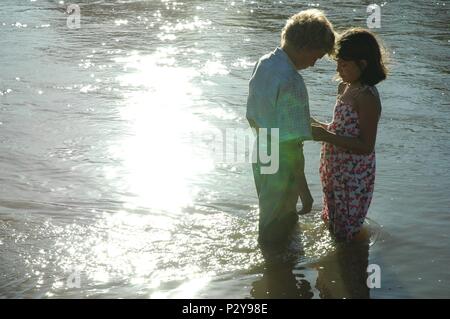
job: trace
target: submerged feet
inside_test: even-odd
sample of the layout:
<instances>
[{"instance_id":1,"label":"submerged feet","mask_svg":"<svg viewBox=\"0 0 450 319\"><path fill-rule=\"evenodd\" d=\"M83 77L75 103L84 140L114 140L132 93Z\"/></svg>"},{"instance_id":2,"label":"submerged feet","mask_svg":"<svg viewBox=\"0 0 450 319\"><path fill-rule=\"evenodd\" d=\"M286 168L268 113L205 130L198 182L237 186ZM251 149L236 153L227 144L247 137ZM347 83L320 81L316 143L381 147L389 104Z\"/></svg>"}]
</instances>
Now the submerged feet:
<instances>
[{"instance_id":1,"label":"submerged feet","mask_svg":"<svg viewBox=\"0 0 450 319\"><path fill-rule=\"evenodd\" d=\"M258 242L261 244L264 243L285 243L289 238L292 232L297 224L299 217L296 211L292 211L279 218L275 220L268 226L264 230L260 229L259 232Z\"/></svg>"}]
</instances>

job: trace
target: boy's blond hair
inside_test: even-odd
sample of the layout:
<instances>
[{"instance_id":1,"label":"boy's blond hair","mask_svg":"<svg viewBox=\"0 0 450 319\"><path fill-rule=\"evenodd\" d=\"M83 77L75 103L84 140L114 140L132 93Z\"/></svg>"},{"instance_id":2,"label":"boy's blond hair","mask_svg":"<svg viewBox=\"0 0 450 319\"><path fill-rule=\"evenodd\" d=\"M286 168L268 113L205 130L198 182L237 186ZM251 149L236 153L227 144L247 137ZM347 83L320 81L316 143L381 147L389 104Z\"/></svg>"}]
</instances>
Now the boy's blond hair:
<instances>
[{"instance_id":1,"label":"boy's blond hair","mask_svg":"<svg viewBox=\"0 0 450 319\"><path fill-rule=\"evenodd\" d=\"M286 24L282 30L281 37L281 46L284 47L288 46L298 50L303 48L324 50L329 55L333 54L334 50L336 34L335 33L332 25L323 12L316 9L309 9L300 12L292 16L287 20Z\"/></svg>"}]
</instances>

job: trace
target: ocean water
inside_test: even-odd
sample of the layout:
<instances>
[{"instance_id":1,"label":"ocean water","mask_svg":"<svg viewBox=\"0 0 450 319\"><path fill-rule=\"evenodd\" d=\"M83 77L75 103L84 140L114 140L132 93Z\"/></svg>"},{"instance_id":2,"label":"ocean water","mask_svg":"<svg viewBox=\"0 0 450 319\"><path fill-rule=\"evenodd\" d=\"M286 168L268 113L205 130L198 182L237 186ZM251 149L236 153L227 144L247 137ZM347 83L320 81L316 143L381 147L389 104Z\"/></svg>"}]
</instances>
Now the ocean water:
<instances>
[{"instance_id":1,"label":"ocean water","mask_svg":"<svg viewBox=\"0 0 450 319\"><path fill-rule=\"evenodd\" d=\"M245 109L248 81L255 61L279 45L280 31L289 15L310 7L323 9L338 31L353 26L366 27L368 1L182 1L76 1L80 9L80 28L72 29L64 1L3 0L0 6L0 298L411 298L449 298L450 160L449 2L391 1L381 2L381 28L373 30L382 38L390 57L390 77L378 86L383 106L377 141L377 171L375 192L367 223L368 241L357 245L339 246L332 242L320 220L321 190L318 169L320 143L305 143L306 173L315 202L311 214L301 217L291 244L280 252L259 248L257 242L257 201L250 164L243 161L218 161L210 133L247 127ZM312 115L330 121L336 96L335 64L324 58L315 67L302 71L309 91ZM367 270L379 269L381 286L369 289L366 283Z\"/></svg>"}]
</instances>

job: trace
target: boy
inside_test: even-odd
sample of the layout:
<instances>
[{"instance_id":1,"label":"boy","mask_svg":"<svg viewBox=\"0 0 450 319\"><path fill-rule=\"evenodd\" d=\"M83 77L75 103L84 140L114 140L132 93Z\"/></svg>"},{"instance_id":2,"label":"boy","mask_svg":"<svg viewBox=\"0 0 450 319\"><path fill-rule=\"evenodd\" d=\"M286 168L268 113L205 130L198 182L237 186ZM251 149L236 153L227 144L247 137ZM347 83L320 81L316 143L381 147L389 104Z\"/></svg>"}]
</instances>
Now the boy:
<instances>
[{"instance_id":1,"label":"boy","mask_svg":"<svg viewBox=\"0 0 450 319\"><path fill-rule=\"evenodd\" d=\"M261 58L256 65L249 83L249 93L247 101L247 119L251 127L257 130L257 150L259 155L259 148L264 147L262 141L267 139L268 152L272 152L274 146L279 148L278 169L275 173L264 171L264 164L258 156L257 162L252 165L254 178L259 201L259 242L270 242L282 240L286 237L286 229L297 222L298 218L296 207L299 194L303 205L302 214L311 211L313 200L304 173L303 141L312 140L308 96L302 76L297 71L314 65L316 61L325 55L333 52L335 41L335 35L332 25L321 11L314 9L302 11L289 18L281 34L281 47ZM260 137L266 132L259 129L267 129L267 136Z\"/></svg>"}]
</instances>

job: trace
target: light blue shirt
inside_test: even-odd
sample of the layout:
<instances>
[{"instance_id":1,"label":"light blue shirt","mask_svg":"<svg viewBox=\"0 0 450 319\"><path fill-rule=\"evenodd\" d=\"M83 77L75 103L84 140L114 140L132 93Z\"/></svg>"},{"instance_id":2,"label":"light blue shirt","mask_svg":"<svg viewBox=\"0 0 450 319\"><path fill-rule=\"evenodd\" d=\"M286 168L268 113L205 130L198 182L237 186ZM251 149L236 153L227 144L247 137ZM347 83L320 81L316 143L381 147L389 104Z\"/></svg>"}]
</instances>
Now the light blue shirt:
<instances>
[{"instance_id":1,"label":"light blue shirt","mask_svg":"<svg viewBox=\"0 0 450 319\"><path fill-rule=\"evenodd\" d=\"M279 136L280 142L296 139L303 140L312 140L308 93L303 78L298 72L293 63L288 56L281 48L277 48L276 50L260 58L253 71L249 84L249 93L247 101L247 111L246 115L248 120L253 120L259 128L266 128L270 131L271 128L279 128Z\"/></svg>"}]
</instances>

